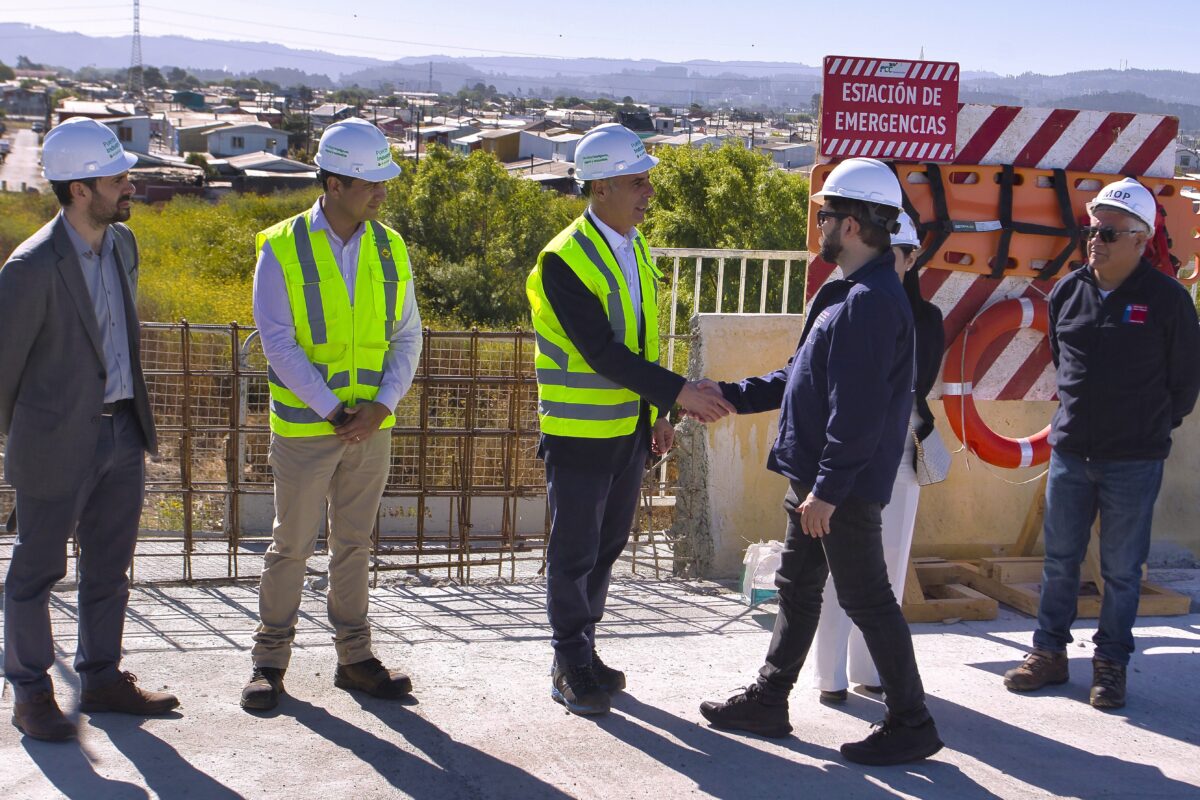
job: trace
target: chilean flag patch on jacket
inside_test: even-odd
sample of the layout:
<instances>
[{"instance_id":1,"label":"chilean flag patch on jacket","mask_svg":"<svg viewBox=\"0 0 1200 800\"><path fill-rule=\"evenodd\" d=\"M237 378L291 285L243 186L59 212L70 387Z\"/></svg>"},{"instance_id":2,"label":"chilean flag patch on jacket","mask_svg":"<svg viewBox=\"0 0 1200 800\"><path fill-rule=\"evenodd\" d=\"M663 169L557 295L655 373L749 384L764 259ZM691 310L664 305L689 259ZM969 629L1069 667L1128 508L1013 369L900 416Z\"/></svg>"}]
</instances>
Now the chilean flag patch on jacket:
<instances>
[{"instance_id":1,"label":"chilean flag patch on jacket","mask_svg":"<svg viewBox=\"0 0 1200 800\"><path fill-rule=\"evenodd\" d=\"M1141 304L1128 304L1124 312L1123 322L1133 324L1145 324L1149 306Z\"/></svg>"}]
</instances>

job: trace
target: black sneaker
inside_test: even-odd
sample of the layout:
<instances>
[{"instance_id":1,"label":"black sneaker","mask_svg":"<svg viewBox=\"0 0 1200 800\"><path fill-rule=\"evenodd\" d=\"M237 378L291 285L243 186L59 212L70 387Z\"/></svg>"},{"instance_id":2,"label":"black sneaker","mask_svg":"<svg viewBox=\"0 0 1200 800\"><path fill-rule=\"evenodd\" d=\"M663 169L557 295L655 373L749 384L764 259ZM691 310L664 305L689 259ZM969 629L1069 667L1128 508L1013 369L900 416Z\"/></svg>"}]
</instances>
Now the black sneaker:
<instances>
[{"instance_id":1,"label":"black sneaker","mask_svg":"<svg viewBox=\"0 0 1200 800\"><path fill-rule=\"evenodd\" d=\"M609 696L598 682L589 664L570 666L560 666L556 664L553 669L551 695L552 699L563 705L573 714L584 716L604 714L610 710Z\"/></svg>"},{"instance_id":2,"label":"black sneaker","mask_svg":"<svg viewBox=\"0 0 1200 800\"><path fill-rule=\"evenodd\" d=\"M840 749L842 756L852 762L866 765L879 766L900 764L924 759L938 752L943 746L932 718L915 727L909 727L893 721L889 717L873 725L872 733L863 741L843 744Z\"/></svg>"},{"instance_id":3,"label":"black sneaker","mask_svg":"<svg viewBox=\"0 0 1200 800\"><path fill-rule=\"evenodd\" d=\"M792 732L787 701L772 703L765 702L760 685L752 684L723 702L705 701L700 706L701 714L716 728L744 731L772 738L784 737Z\"/></svg>"},{"instance_id":4,"label":"black sneaker","mask_svg":"<svg viewBox=\"0 0 1200 800\"><path fill-rule=\"evenodd\" d=\"M279 695L285 693L283 681L285 670L279 668L254 666L250 682L242 689L240 704L242 708L253 710L269 710L275 708L278 704Z\"/></svg>"},{"instance_id":5,"label":"black sneaker","mask_svg":"<svg viewBox=\"0 0 1200 800\"><path fill-rule=\"evenodd\" d=\"M620 692L626 688L626 677L623 672L608 666L601 660L597 652L593 649L592 655L591 668L600 688L610 695Z\"/></svg>"},{"instance_id":6,"label":"black sneaker","mask_svg":"<svg viewBox=\"0 0 1200 800\"><path fill-rule=\"evenodd\" d=\"M846 703L848 696L848 689L842 689L840 690L820 690L819 701L828 705L838 705Z\"/></svg>"}]
</instances>

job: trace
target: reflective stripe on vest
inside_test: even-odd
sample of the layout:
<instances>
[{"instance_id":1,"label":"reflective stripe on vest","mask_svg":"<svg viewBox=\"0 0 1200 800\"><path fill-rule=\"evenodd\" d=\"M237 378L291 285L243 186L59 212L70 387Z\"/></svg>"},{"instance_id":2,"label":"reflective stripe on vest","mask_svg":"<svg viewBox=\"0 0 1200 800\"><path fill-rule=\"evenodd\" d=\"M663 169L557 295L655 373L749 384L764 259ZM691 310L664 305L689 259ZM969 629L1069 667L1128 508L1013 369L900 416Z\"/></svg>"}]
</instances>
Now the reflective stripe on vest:
<instances>
[{"instance_id":1,"label":"reflective stripe on vest","mask_svg":"<svg viewBox=\"0 0 1200 800\"><path fill-rule=\"evenodd\" d=\"M374 399L382 382L384 361L395 326L402 312L406 285L411 275L405 245L397 233L372 220L361 235L353 305L324 231L311 231L311 210L258 233L257 247L270 246L281 267L295 325L297 342L328 388L347 406ZM283 384L273 368L268 365L271 432L288 437L331 435L334 428ZM387 416L380 428L394 426L394 416Z\"/></svg>"},{"instance_id":2,"label":"reflective stripe on vest","mask_svg":"<svg viewBox=\"0 0 1200 800\"><path fill-rule=\"evenodd\" d=\"M610 321L616 341L650 361L658 361L657 303L656 278L661 275L647 256L648 251L640 234L635 237L646 338L644 352L639 343L637 319L630 323L632 303L623 275L602 235L585 215L562 232L545 248L527 282L527 293L530 299L537 351L535 361L539 399L539 420L544 433L591 438L612 438L634 432L643 402L638 394L596 373L566 335L544 293L541 278L541 264L546 253L556 253L599 299ZM652 425L658 411L652 405L650 411Z\"/></svg>"}]
</instances>

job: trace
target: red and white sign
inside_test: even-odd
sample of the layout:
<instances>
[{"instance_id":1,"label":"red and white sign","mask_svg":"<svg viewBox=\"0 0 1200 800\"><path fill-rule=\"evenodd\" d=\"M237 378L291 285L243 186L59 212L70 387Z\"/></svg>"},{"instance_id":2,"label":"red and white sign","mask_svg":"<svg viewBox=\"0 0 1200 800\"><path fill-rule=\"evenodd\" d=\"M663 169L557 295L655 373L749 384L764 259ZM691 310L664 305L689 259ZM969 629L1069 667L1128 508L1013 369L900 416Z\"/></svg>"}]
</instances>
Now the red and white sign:
<instances>
[{"instance_id":1,"label":"red and white sign","mask_svg":"<svg viewBox=\"0 0 1200 800\"><path fill-rule=\"evenodd\" d=\"M821 155L830 158L846 158L856 156L923 161L948 161L954 158L958 107L959 64L950 62L913 61L827 56L824 60L824 85L821 121Z\"/></svg>"}]
</instances>

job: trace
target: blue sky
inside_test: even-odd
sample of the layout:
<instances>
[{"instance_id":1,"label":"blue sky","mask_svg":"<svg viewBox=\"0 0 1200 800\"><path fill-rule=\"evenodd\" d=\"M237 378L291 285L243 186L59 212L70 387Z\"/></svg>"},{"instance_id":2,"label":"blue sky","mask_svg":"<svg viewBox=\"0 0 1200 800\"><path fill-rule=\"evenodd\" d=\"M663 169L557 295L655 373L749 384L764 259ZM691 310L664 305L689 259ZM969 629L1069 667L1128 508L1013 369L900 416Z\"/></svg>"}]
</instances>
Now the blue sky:
<instances>
[{"instance_id":1,"label":"blue sky","mask_svg":"<svg viewBox=\"0 0 1200 800\"><path fill-rule=\"evenodd\" d=\"M983 3L925 0L919 2L760 0L683 0L679 2L608 0L595 3L499 3L494 0L451 0L447 2L388 0L241 0L145 0L142 4L142 35L178 34L199 38L264 40L292 46L382 58L430 55L510 55L621 57L683 61L691 59L795 61L816 65L826 53L913 58L924 48L926 58L961 62L963 69L1015 74L1029 71L1052 74L1078 70L1129 67L1200 72L1200 3L1195 0L1145 0L1139 3L1013 0ZM98 35L123 35L131 29L131 0L0 0L0 19Z\"/></svg>"}]
</instances>

